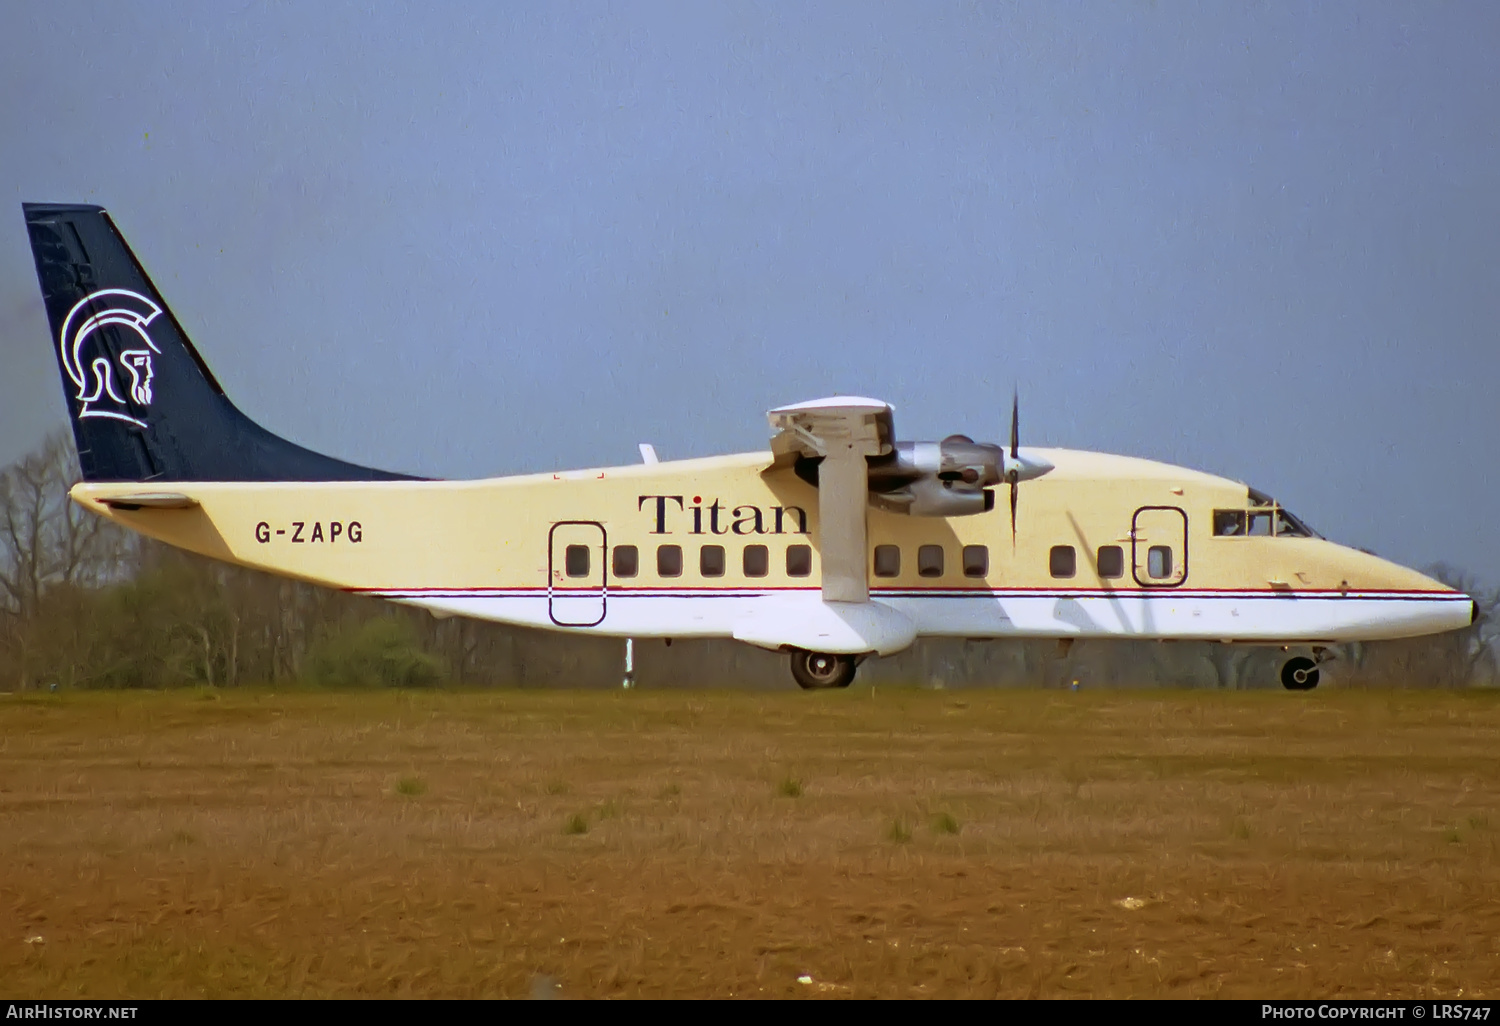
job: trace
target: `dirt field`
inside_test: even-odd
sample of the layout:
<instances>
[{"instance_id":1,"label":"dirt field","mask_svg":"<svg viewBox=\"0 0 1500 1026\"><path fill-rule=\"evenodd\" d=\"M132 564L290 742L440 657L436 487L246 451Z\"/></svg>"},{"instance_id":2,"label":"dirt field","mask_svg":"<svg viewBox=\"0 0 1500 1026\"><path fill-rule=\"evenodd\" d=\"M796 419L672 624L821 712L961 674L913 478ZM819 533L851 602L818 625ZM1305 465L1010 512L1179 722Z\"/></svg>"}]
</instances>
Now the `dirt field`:
<instances>
[{"instance_id":1,"label":"dirt field","mask_svg":"<svg viewBox=\"0 0 1500 1026\"><path fill-rule=\"evenodd\" d=\"M0 700L0 991L8 997L341 996L1496 996L1500 987L1500 693L1213 693L905 692L856 688L845 694L619 693L84 694Z\"/></svg>"}]
</instances>

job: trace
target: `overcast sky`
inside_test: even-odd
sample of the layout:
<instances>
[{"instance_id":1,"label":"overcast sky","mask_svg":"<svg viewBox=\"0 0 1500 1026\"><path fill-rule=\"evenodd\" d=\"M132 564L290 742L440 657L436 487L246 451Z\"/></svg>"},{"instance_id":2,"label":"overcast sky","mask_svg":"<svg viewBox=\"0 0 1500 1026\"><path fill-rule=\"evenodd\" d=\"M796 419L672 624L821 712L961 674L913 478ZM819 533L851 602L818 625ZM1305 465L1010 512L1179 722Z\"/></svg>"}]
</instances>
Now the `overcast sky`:
<instances>
[{"instance_id":1,"label":"overcast sky","mask_svg":"<svg viewBox=\"0 0 1500 1026\"><path fill-rule=\"evenodd\" d=\"M0 296L0 463L12 461L65 421L65 406L18 204L75 200L106 205L232 398L271 430L343 458L423 475L469 477L636 461L638 440L669 458L762 448L768 407L845 391L891 401L903 438L1004 437L1012 387L1021 389L1023 442L1122 452L1221 473L1269 491L1327 535L1415 566L1445 559L1500 582L1500 3L1326 3L732 4L115 4L12 0L0 12Z\"/></svg>"}]
</instances>

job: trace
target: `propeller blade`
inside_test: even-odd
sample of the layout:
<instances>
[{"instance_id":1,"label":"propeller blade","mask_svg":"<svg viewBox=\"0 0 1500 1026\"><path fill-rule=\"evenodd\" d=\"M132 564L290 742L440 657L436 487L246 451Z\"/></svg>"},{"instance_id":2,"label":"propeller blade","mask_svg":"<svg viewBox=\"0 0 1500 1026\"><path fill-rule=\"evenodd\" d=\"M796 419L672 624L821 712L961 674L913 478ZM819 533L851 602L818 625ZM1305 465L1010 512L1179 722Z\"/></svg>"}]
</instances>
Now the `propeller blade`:
<instances>
[{"instance_id":1,"label":"propeller blade","mask_svg":"<svg viewBox=\"0 0 1500 1026\"><path fill-rule=\"evenodd\" d=\"M1013 390L1013 402L1011 424L1010 466L1006 474L1010 487L1010 508L1012 532L1013 552L1016 548L1017 536L1017 513L1019 493L1019 405L1018 388Z\"/></svg>"},{"instance_id":2,"label":"propeller blade","mask_svg":"<svg viewBox=\"0 0 1500 1026\"><path fill-rule=\"evenodd\" d=\"M1019 410L1018 403L1018 389L1013 392L1013 405L1011 427L1011 440L1010 455L1013 460L1018 459Z\"/></svg>"},{"instance_id":3,"label":"propeller blade","mask_svg":"<svg viewBox=\"0 0 1500 1026\"><path fill-rule=\"evenodd\" d=\"M1013 552L1016 548L1017 528L1017 513L1019 490L1019 480L1013 473L1010 477L1010 507L1013 542Z\"/></svg>"}]
</instances>

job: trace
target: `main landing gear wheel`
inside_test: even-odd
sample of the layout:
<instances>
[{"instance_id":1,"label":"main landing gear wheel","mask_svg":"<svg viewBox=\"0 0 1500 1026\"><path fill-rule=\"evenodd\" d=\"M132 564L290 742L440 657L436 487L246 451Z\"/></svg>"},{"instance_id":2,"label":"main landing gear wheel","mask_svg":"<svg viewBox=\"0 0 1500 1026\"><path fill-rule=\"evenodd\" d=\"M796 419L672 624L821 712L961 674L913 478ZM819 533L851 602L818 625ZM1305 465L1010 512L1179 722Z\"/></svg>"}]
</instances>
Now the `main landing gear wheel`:
<instances>
[{"instance_id":1,"label":"main landing gear wheel","mask_svg":"<svg viewBox=\"0 0 1500 1026\"><path fill-rule=\"evenodd\" d=\"M1317 686L1319 679L1319 671L1316 664L1311 658L1297 657L1289 660L1283 665L1281 672L1281 681L1286 689L1297 691L1311 690Z\"/></svg>"},{"instance_id":2,"label":"main landing gear wheel","mask_svg":"<svg viewBox=\"0 0 1500 1026\"><path fill-rule=\"evenodd\" d=\"M803 689L826 689L847 687L853 680L856 670L856 659L851 655L819 653L795 649L791 654L791 669L793 677Z\"/></svg>"}]
</instances>

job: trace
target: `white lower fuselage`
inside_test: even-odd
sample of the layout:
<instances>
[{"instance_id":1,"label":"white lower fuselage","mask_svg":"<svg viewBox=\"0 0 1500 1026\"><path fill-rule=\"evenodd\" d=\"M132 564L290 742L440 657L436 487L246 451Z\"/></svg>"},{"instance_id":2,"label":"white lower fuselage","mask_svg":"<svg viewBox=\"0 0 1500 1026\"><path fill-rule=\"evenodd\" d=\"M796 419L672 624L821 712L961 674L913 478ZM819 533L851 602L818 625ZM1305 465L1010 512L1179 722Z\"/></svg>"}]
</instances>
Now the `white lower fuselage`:
<instances>
[{"instance_id":1,"label":"white lower fuselage","mask_svg":"<svg viewBox=\"0 0 1500 1026\"><path fill-rule=\"evenodd\" d=\"M1446 631L1467 625L1471 614L1469 597L1455 593L1394 592L1332 593L1174 590L1170 593L1122 590L1104 595L1074 591L885 590L873 589L870 598L911 622L913 636L976 638L1171 639L1237 642L1323 642L1398 638ZM541 628L625 637L736 637L745 621L767 618L789 621L787 633L817 616L822 600L817 588L764 590L614 588L586 595L541 589L453 591L374 590L371 594L427 608L441 615L457 615ZM805 648L817 643L817 633L784 641ZM849 646L825 642L820 650L840 651Z\"/></svg>"}]
</instances>

